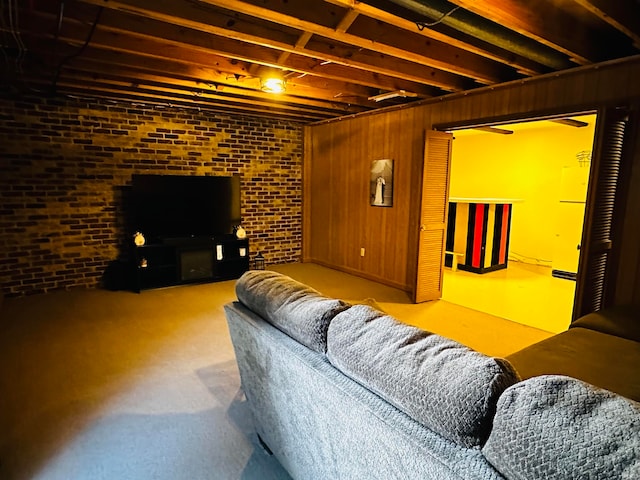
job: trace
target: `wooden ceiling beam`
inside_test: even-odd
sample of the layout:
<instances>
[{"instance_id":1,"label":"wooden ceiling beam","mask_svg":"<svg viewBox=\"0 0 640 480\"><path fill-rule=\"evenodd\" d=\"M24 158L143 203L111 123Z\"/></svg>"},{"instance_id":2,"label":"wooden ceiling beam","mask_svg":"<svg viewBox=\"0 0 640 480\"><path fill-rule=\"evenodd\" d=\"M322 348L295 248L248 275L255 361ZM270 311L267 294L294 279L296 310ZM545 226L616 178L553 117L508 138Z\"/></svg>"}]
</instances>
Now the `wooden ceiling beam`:
<instances>
[{"instance_id":1,"label":"wooden ceiling beam","mask_svg":"<svg viewBox=\"0 0 640 480\"><path fill-rule=\"evenodd\" d=\"M255 63L266 66L275 66L300 73L342 82L344 86L339 89L346 94L351 92L347 85L353 84L383 90L393 90L402 89L415 92L422 97L430 97L443 93L428 85L397 77L393 68L381 69L368 68L367 64L360 68L354 68L329 61L325 63L319 59L291 53L285 62L278 62L279 51L219 36L191 30L149 19L143 19L122 13L105 11L102 15L96 34L92 40L92 45L98 42L106 48L110 43L115 49L121 50L146 52L154 49L153 45L161 45L161 56L173 58L177 61L186 61L201 64L204 57L193 52L199 52L207 56L218 55L231 59L236 67L245 66L241 73L235 69L234 73L252 76L256 74L250 70L250 64ZM78 22L88 22L95 13L74 9L73 13ZM69 35L73 32L77 33L78 29L72 18L66 16L64 26ZM52 13L46 20L55 23L55 17ZM296 41L306 43L307 34ZM54 32L51 27L44 27L39 30ZM101 36L100 31L110 32L108 36ZM125 34L129 41L116 34Z\"/></svg>"},{"instance_id":2,"label":"wooden ceiling beam","mask_svg":"<svg viewBox=\"0 0 640 480\"><path fill-rule=\"evenodd\" d=\"M329 114L307 115L294 114L280 111L276 108L262 109L248 108L244 106L238 106L228 103L218 103L204 102L197 97L189 98L182 98L174 96L164 96L153 93L149 94L139 91L133 94L130 89L123 89L118 87L89 84L81 84L63 79L59 85L61 95L91 99L96 98L107 99L122 105L128 101L133 106L140 104L160 108L173 108L177 107L222 113L226 115L235 114L251 116L268 117L297 122L308 123L333 117ZM37 76L29 79L30 83L37 87L43 83L41 78ZM42 87L47 87L46 82Z\"/></svg>"},{"instance_id":3,"label":"wooden ceiling beam","mask_svg":"<svg viewBox=\"0 0 640 480\"><path fill-rule=\"evenodd\" d=\"M393 13L388 12L357 0L325 0L326 3L333 4L356 11L361 15L398 28L408 32L438 41L503 64L512 66L516 71L528 76L546 73L546 68L536 62L507 50L495 48L493 45L487 44L480 46L443 33L437 30L429 28L419 30L415 21L409 20Z\"/></svg>"},{"instance_id":4,"label":"wooden ceiling beam","mask_svg":"<svg viewBox=\"0 0 640 480\"><path fill-rule=\"evenodd\" d=\"M452 4L457 5L480 16L493 21L524 36L567 55L576 63L584 65L596 62L606 57L604 50L606 46L593 41L590 37L591 32L577 21L577 17L571 17L552 1L537 2L536 4L519 0L450 0Z\"/></svg>"},{"instance_id":5,"label":"wooden ceiling beam","mask_svg":"<svg viewBox=\"0 0 640 480\"><path fill-rule=\"evenodd\" d=\"M308 32L303 32L300 36L296 42L294 46L297 49L303 49L311 38L312 34ZM277 60L277 64L280 65L285 64L287 60L291 55L291 52L285 51L287 52L281 52Z\"/></svg>"},{"instance_id":6,"label":"wooden ceiling beam","mask_svg":"<svg viewBox=\"0 0 640 480\"><path fill-rule=\"evenodd\" d=\"M134 78L146 72L161 72L172 76L178 81L187 81L192 83L194 88L199 84L213 84L224 85L231 89L241 89L248 97L269 98L269 94L261 92L258 77L247 77L241 69L237 68L237 75L233 71L234 66L225 58L209 58L209 65L200 65L190 61L179 62L159 56L139 55L135 52L119 51L104 49L98 45L85 49L86 60L77 59L73 64L79 65L83 62L90 62L94 65L103 64L113 72L123 73L127 69L128 74ZM340 103L370 107L374 105L367 99L372 89L330 80L292 77L288 81L288 95L302 97L299 101L312 105L323 102ZM52 62L59 62L59 59L52 58L47 48L48 42L29 40L31 50ZM72 50L68 48L58 51L61 59ZM220 63L229 62L222 67L225 72L210 67L213 62L220 69ZM336 91L343 93L339 98L334 95Z\"/></svg>"},{"instance_id":7,"label":"wooden ceiling beam","mask_svg":"<svg viewBox=\"0 0 640 480\"><path fill-rule=\"evenodd\" d=\"M257 86L256 79L250 79L250 84L240 88L235 88L228 85L182 77L176 74L168 77L144 71L145 59L136 59L126 55L122 56L114 52L100 52L108 58L108 63L102 63L100 54L91 47L84 51L92 58L77 58L69 60L59 72L58 63L55 59L48 65L40 64L37 69L41 84L45 83L47 92L52 93L59 90L60 81L64 77L69 87L71 77L79 80L78 88L87 88L91 85L100 86L95 80L100 79L103 83L107 81L123 88L127 85L137 89L146 88L145 92L152 90L162 91L163 99L170 99L172 94L179 98L193 96L218 101L218 106L227 101L230 105L244 105L250 110L254 108L260 111L272 107L274 103L279 104L278 109L282 114L287 111L296 112L322 112L325 117L357 113L371 108L372 102L367 102L370 106L357 106L357 99L335 98L324 100L298 97L291 95L283 95L276 98L257 89L253 90L249 89ZM110 56L122 57L118 62L128 61L136 66L120 67L114 66ZM159 63L152 62L153 71L163 72ZM308 97L314 92L305 92ZM61 50L63 55L69 51ZM31 55L38 52L31 50ZM53 78L58 78L54 85Z\"/></svg>"},{"instance_id":8,"label":"wooden ceiling beam","mask_svg":"<svg viewBox=\"0 0 640 480\"><path fill-rule=\"evenodd\" d=\"M347 31L359 15L359 12L354 9L348 9L338 24L335 28L336 32L342 33L346 33Z\"/></svg>"},{"instance_id":9,"label":"wooden ceiling beam","mask_svg":"<svg viewBox=\"0 0 640 480\"><path fill-rule=\"evenodd\" d=\"M197 93L202 92L208 92L213 95L218 95L219 99L234 98L240 98L239 103L253 103L267 105L274 100L273 95L260 91L259 79L252 79L241 88L231 86L213 81L206 81L181 78L177 76L167 77L140 71L134 67L122 67L114 71L111 64L104 64L93 61L84 60L76 65L72 60L67 67L90 74L96 74L102 76L116 77L131 83L146 84L161 87L177 87ZM359 106L355 98L351 103L339 98L315 99L311 97L318 89L311 89L305 95L305 99L298 99L295 95L288 93L279 96L279 100L294 105L298 108L306 108L310 107L323 109L340 111L346 114L362 112L371 108L369 101L367 107Z\"/></svg>"},{"instance_id":10,"label":"wooden ceiling beam","mask_svg":"<svg viewBox=\"0 0 640 480\"><path fill-rule=\"evenodd\" d=\"M241 87L234 87L214 80L206 81L182 77L178 74L168 77L143 71L140 67L133 65L119 65L115 68L112 62L105 63L99 62L100 55L92 55L92 60L85 59L69 61L61 72L61 77L66 75L67 70L73 70L89 78L104 78L117 79L119 83L134 85L152 85L156 88L167 88L172 91L177 88L198 95L204 92L217 97L221 100L230 99L236 102L260 106L268 106L274 99L273 95L260 91L257 79L251 79ZM279 97L279 102L291 104L294 108L303 110L308 108L338 111L344 114L358 113L371 108L371 102L358 102L358 98L345 98L309 99L318 89L310 89L313 91L303 92L306 98L300 98L290 94ZM53 80L54 72L50 70L48 77ZM284 105L283 109L289 108Z\"/></svg>"},{"instance_id":11,"label":"wooden ceiling beam","mask_svg":"<svg viewBox=\"0 0 640 480\"><path fill-rule=\"evenodd\" d=\"M179 86L155 85L149 82L132 83L127 79L122 79L112 75L100 75L67 69L61 75L58 84L59 88L71 87L91 91L103 91L113 93L117 91L169 101L173 99L179 99L183 101L191 100L198 103L219 107L227 106L241 111L262 113L272 110L291 116L308 120L326 118L332 114L326 109L312 109L299 105L294 105L287 103L285 98L281 97L277 100L266 102L249 101L245 98L232 98L223 96L214 92L196 92L179 88ZM336 108L334 112L340 114L344 109Z\"/></svg>"},{"instance_id":12,"label":"wooden ceiling beam","mask_svg":"<svg viewBox=\"0 0 640 480\"><path fill-rule=\"evenodd\" d=\"M636 48L640 48L640 5L637 1L631 0L573 0L578 4L602 20L615 28L630 38ZM628 15L635 10L636 15Z\"/></svg>"},{"instance_id":13,"label":"wooden ceiling beam","mask_svg":"<svg viewBox=\"0 0 640 480\"><path fill-rule=\"evenodd\" d=\"M433 85L447 91L459 91L465 79L459 75L434 67L428 58L394 48L387 48L377 43L352 37L350 42L355 42L353 50L362 49L372 49L370 57L382 55L386 62L379 61L372 65L352 61L352 59L331 54L330 43L339 35L334 29L326 27L315 27L309 22L302 22L307 28L299 28L301 22L292 20L294 27L287 23L267 25L256 18L246 21L238 14L231 15L218 13L212 10L204 11L191 2L159 0L151 4L143 0L111 0L106 3L102 0L81 0L87 3L98 5L154 19L192 29L253 44L304 55L349 66L414 81L416 77L421 77L422 83ZM293 27L316 34L332 39L328 44L328 48L322 50L296 49L294 45L299 35L294 32ZM389 64L395 58L407 54L407 59ZM272 14L267 17L272 23L274 18L283 18ZM235 8L242 6L243 2L234 1ZM482 76L483 82L487 78Z\"/></svg>"},{"instance_id":14,"label":"wooden ceiling beam","mask_svg":"<svg viewBox=\"0 0 640 480\"><path fill-rule=\"evenodd\" d=\"M262 1L216 0L200 0L205 3L278 24L285 25L305 31L346 44L373 51L391 57L398 57L422 65L470 78L482 84L490 84L503 81L502 72L493 61L434 39L430 42L425 42L422 36L405 31L403 35L396 35L390 32L382 36L363 27L357 34L342 32L337 28L341 25L327 25L334 17L327 14L326 4L322 1L312 3L308 0L304 2L271 2L267 8ZM314 17L324 15L331 19L323 21ZM391 25L385 25L386 29L396 29ZM335 12L339 17L347 13ZM451 62L451 58L457 58L457 62Z\"/></svg>"},{"instance_id":15,"label":"wooden ceiling beam","mask_svg":"<svg viewBox=\"0 0 640 480\"><path fill-rule=\"evenodd\" d=\"M389 92L402 91L414 98L426 98L544 73L559 72L579 64L610 60L639 54L640 23L637 0L539 0L535 6L519 0L451 0L457 8L453 14L436 20L450 8L422 0L208 0L84 0L69 1L31 0L20 3L19 22L1 24L6 70L0 77L4 91L28 91L29 81L52 92L75 92L155 102L203 106L216 110L311 121L380 108L368 99ZM264 67L280 69L288 82L286 97L276 97L259 90L259 75Z\"/></svg>"}]
</instances>

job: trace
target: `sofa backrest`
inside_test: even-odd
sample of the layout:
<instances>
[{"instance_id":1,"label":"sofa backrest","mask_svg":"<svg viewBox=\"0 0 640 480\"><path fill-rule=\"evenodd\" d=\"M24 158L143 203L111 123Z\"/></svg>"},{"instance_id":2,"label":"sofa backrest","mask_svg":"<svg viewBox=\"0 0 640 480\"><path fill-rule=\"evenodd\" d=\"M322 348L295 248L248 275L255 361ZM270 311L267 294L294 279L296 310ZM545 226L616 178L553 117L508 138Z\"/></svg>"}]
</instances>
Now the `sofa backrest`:
<instances>
[{"instance_id":1,"label":"sofa backrest","mask_svg":"<svg viewBox=\"0 0 640 480\"><path fill-rule=\"evenodd\" d=\"M452 442L416 421L364 386L352 380L329 362L326 356L303 345L238 301L225 305L225 311L242 381L242 388L253 417L257 433L294 479L385 479L422 480L427 479L450 480L505 480L487 461L479 448L466 448Z\"/></svg>"},{"instance_id":2,"label":"sofa backrest","mask_svg":"<svg viewBox=\"0 0 640 480\"><path fill-rule=\"evenodd\" d=\"M348 376L370 389L420 423L448 439L466 447L482 446L489 434L498 397L508 387L518 381L517 374L506 360L490 357L475 351L453 340L401 323L390 316L369 306L356 305L336 315L329 325L327 341L327 355L330 362Z\"/></svg>"},{"instance_id":3,"label":"sofa backrest","mask_svg":"<svg viewBox=\"0 0 640 480\"><path fill-rule=\"evenodd\" d=\"M322 353L326 353L326 339L329 322L337 314L348 308L349 304L337 299L325 297L316 290L281 273L265 270L246 271L236 282L236 293L238 300L267 321L302 344L315 351Z\"/></svg>"},{"instance_id":4,"label":"sofa backrest","mask_svg":"<svg viewBox=\"0 0 640 480\"><path fill-rule=\"evenodd\" d=\"M493 428L489 438L483 449L483 453L490 463L509 480L534 479L559 480L581 479L636 480L640 478L640 404L611 392L570 377L555 375L544 375L526 380L508 388L498 402Z\"/></svg>"}]
</instances>

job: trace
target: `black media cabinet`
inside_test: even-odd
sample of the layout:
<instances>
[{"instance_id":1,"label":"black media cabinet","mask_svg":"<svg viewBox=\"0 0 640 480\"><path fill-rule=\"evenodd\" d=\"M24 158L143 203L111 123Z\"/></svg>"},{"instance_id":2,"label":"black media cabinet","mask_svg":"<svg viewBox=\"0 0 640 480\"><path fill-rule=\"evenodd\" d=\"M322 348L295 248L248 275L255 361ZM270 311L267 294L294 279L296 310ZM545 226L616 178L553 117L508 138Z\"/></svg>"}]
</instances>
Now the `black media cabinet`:
<instances>
[{"instance_id":1,"label":"black media cabinet","mask_svg":"<svg viewBox=\"0 0 640 480\"><path fill-rule=\"evenodd\" d=\"M135 253L134 257L136 276L135 288L137 292L147 289L192 283L212 282L238 278L249 269L249 239L238 239L233 235L221 235L212 237L167 238L159 242L134 247Z\"/></svg>"}]
</instances>

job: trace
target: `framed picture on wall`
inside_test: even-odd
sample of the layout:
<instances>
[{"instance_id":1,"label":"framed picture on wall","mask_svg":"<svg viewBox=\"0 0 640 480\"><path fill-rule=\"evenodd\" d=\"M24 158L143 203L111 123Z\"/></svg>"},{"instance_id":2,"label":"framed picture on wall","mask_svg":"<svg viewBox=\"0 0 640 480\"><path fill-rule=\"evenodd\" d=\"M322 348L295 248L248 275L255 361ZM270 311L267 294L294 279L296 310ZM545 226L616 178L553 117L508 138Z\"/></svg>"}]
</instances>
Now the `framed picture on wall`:
<instances>
[{"instance_id":1,"label":"framed picture on wall","mask_svg":"<svg viewBox=\"0 0 640 480\"><path fill-rule=\"evenodd\" d=\"M393 187L394 165L394 160L388 159L372 160L370 175L370 205L381 207L393 207Z\"/></svg>"}]
</instances>

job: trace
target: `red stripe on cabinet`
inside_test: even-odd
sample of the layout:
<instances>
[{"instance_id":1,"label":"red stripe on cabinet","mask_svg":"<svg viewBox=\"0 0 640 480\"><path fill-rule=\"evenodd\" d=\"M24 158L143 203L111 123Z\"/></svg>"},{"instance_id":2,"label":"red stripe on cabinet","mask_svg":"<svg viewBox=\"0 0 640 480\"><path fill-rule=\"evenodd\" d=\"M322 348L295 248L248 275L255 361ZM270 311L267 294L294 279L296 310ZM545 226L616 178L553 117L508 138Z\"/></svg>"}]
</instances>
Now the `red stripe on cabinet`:
<instances>
[{"instance_id":1,"label":"red stripe on cabinet","mask_svg":"<svg viewBox=\"0 0 640 480\"><path fill-rule=\"evenodd\" d=\"M502 219L500 245L499 264L503 264L506 263L506 256L507 238L509 222L510 208L510 204L503 204L503 212Z\"/></svg>"},{"instance_id":2,"label":"red stripe on cabinet","mask_svg":"<svg viewBox=\"0 0 640 480\"><path fill-rule=\"evenodd\" d=\"M481 265L481 256L483 240L483 230L484 220L485 204L476 204L474 223L473 245L472 256L472 266L479 269Z\"/></svg>"}]
</instances>

